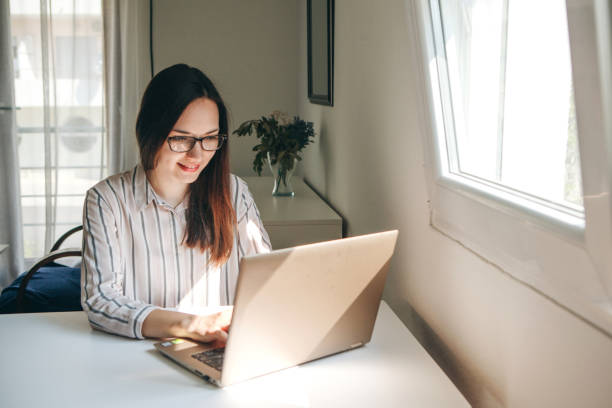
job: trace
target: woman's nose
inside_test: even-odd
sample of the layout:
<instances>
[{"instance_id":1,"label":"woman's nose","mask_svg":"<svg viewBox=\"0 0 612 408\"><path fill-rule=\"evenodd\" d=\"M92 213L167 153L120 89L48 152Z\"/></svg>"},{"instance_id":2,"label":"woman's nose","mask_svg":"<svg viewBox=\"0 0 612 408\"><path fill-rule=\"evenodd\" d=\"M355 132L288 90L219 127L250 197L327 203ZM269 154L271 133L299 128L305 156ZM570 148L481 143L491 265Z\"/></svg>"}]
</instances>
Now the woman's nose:
<instances>
[{"instance_id":1,"label":"woman's nose","mask_svg":"<svg viewBox=\"0 0 612 408\"><path fill-rule=\"evenodd\" d=\"M187 152L187 155L194 158L200 158L205 152L200 142L196 142L192 149L191 150Z\"/></svg>"}]
</instances>

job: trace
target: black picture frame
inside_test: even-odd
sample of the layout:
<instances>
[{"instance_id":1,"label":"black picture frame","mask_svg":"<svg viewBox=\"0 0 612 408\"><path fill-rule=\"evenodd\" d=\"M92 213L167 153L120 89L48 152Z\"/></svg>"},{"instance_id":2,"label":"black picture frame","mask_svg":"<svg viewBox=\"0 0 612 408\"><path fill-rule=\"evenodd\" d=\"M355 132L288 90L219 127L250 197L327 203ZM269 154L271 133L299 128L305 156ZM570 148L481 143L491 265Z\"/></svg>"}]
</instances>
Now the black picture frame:
<instances>
[{"instance_id":1,"label":"black picture frame","mask_svg":"<svg viewBox=\"0 0 612 408\"><path fill-rule=\"evenodd\" d=\"M333 106L333 69L334 51L333 47L334 43L334 0L307 0L307 32L308 64L308 98L311 103L330 106Z\"/></svg>"}]
</instances>

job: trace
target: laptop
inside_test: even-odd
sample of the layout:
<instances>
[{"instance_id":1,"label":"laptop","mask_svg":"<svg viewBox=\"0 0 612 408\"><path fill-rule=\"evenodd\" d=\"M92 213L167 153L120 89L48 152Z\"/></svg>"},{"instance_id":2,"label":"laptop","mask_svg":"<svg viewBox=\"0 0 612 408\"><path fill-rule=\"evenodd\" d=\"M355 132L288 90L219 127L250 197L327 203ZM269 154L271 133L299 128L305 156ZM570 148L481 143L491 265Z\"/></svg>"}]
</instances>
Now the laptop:
<instances>
[{"instance_id":1,"label":"laptop","mask_svg":"<svg viewBox=\"0 0 612 408\"><path fill-rule=\"evenodd\" d=\"M231 326L225 347L217 348L185 339L173 339L156 343L155 347L164 355L212 384L222 387L362 346L370 341L398 231L389 231L277 250L268 253L248 256L241 259Z\"/></svg>"}]
</instances>

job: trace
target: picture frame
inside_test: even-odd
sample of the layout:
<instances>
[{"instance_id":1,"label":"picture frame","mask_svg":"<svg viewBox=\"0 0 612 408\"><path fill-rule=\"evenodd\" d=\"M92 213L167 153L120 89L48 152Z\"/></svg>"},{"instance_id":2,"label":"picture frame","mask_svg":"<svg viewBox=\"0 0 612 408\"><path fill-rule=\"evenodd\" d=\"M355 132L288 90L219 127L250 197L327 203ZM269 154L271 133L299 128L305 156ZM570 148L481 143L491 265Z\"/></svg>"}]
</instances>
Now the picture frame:
<instances>
[{"instance_id":1,"label":"picture frame","mask_svg":"<svg viewBox=\"0 0 612 408\"><path fill-rule=\"evenodd\" d=\"M311 103L330 106L333 106L333 96L334 24L334 0L307 0L307 38L308 60L308 98Z\"/></svg>"}]
</instances>

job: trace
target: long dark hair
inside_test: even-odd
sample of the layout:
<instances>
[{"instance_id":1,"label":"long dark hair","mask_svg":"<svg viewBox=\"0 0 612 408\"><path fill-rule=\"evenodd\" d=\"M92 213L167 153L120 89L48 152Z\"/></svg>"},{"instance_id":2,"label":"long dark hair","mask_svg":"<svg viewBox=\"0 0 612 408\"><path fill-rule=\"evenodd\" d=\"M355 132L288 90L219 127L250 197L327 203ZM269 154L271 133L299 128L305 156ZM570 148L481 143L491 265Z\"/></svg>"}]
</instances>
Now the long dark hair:
<instances>
[{"instance_id":1,"label":"long dark hair","mask_svg":"<svg viewBox=\"0 0 612 408\"><path fill-rule=\"evenodd\" d=\"M136 124L136 132L142 165L147 172L155 167L155 157L183 111L193 100L204 97L216 103L219 114L219 133L227 135L229 130L227 110L221 97L211 80L198 69L184 64L177 64L160 71L149 83L143 97ZM232 248L234 227L236 222L235 212L231 203L229 161L229 143L226 142L215 154L196 181L189 185L190 196L186 217L187 228L183 242L190 248L198 247L203 251L209 248L211 261L219 265L228 259Z\"/></svg>"}]
</instances>

